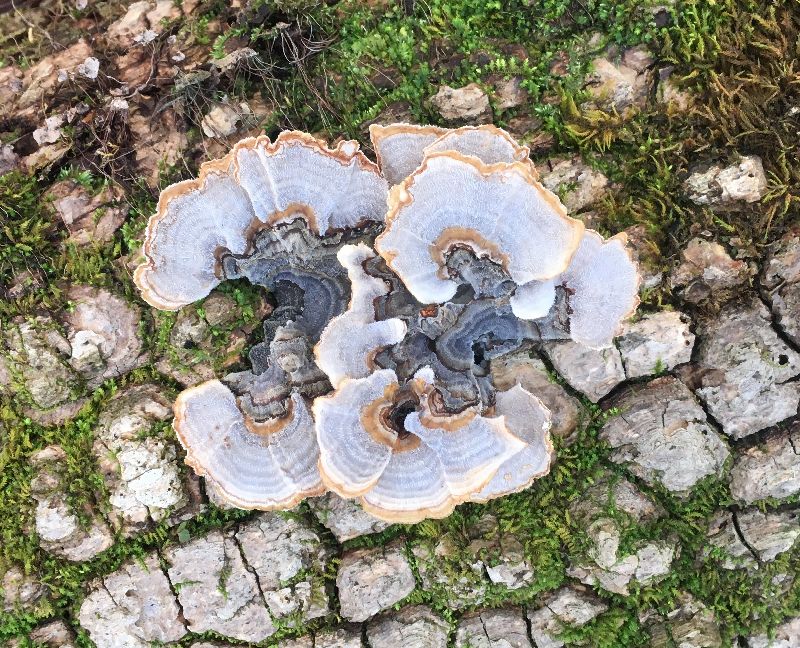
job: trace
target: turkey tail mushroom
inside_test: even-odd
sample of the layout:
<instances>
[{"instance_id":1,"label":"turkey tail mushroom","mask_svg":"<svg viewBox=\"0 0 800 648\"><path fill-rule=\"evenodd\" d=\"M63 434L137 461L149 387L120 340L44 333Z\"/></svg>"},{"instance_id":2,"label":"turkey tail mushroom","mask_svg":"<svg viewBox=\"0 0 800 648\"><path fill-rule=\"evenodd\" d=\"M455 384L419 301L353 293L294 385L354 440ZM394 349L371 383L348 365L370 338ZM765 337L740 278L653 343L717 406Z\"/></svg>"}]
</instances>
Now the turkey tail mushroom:
<instances>
[{"instance_id":1,"label":"turkey tail mushroom","mask_svg":"<svg viewBox=\"0 0 800 648\"><path fill-rule=\"evenodd\" d=\"M187 454L185 462L199 475L208 477L218 488L224 499L238 508L268 510L292 508L305 498L326 492L317 467L318 449L311 414L303 398L297 393L292 394L289 412L285 418L266 422L255 422L241 411L234 393L220 381L212 380L183 391L176 400L173 427Z\"/></svg>"},{"instance_id":2,"label":"turkey tail mushroom","mask_svg":"<svg viewBox=\"0 0 800 648\"><path fill-rule=\"evenodd\" d=\"M404 123L396 123L386 126L372 124L369 129L371 140L381 172L391 186L398 184L410 175L421 163L424 156L424 149L450 130L434 126L423 126Z\"/></svg>"},{"instance_id":3,"label":"turkey tail mushroom","mask_svg":"<svg viewBox=\"0 0 800 648\"><path fill-rule=\"evenodd\" d=\"M638 291L641 278L638 272L638 267L626 245L627 238L624 232L606 240L598 233L587 229L571 263L560 279L570 292L570 336L574 341L592 348L602 348L610 346L615 335L619 333L623 321L634 313L639 303Z\"/></svg>"},{"instance_id":4,"label":"turkey tail mushroom","mask_svg":"<svg viewBox=\"0 0 800 648\"><path fill-rule=\"evenodd\" d=\"M517 287L510 301L513 313L521 319L533 320L545 317L549 312L556 299L556 283L555 279L540 281L532 281Z\"/></svg>"},{"instance_id":5,"label":"turkey tail mushroom","mask_svg":"<svg viewBox=\"0 0 800 648\"><path fill-rule=\"evenodd\" d=\"M547 474L554 456L554 448L550 437L551 413L539 399L518 384L510 389L496 394L496 414L504 416L509 429L526 444L524 449L517 453L500 466L492 480L471 498L471 501L482 502L528 488L535 480Z\"/></svg>"},{"instance_id":6,"label":"turkey tail mushroom","mask_svg":"<svg viewBox=\"0 0 800 648\"><path fill-rule=\"evenodd\" d=\"M400 386L393 370L379 370L362 379L345 379L333 394L315 400L313 409L320 451L320 473L325 484L343 497L360 497L363 508L375 516L388 521L411 523L430 517L438 518L448 515L457 504L466 501L489 482L502 464L525 448L525 444L509 430L504 417L483 417L474 409L454 414L433 413L429 400L432 389L432 372L422 368L406 388Z\"/></svg>"},{"instance_id":7,"label":"turkey tail mushroom","mask_svg":"<svg viewBox=\"0 0 800 648\"><path fill-rule=\"evenodd\" d=\"M351 285L352 296L348 310L330 321L324 330L314 350L317 365L325 372L335 389L346 378L364 378L375 368L371 358L382 347L400 342L406 333L406 325L401 319L393 318L376 322L374 300L387 294L389 289L383 280L368 275L362 265L376 255L363 243L358 245L347 245L341 248L337 255L340 262L347 270Z\"/></svg>"},{"instance_id":8,"label":"turkey tail mushroom","mask_svg":"<svg viewBox=\"0 0 800 648\"><path fill-rule=\"evenodd\" d=\"M527 164L518 162L487 165L476 158L451 151L430 154L413 174L390 191L388 212L384 232L376 239L375 248L417 300L424 304L443 303L455 296L458 284L444 274L447 255L457 247L467 247L480 257L487 257L502 267L518 285L550 279L562 273L567 267L581 239L584 227L581 222L569 217L557 197L540 184Z\"/></svg>"},{"instance_id":9,"label":"turkey tail mushroom","mask_svg":"<svg viewBox=\"0 0 800 648\"><path fill-rule=\"evenodd\" d=\"M522 162L528 161L530 152L529 148L519 144L505 131L492 125L466 126L446 132L424 149L424 156L439 152L453 151L461 154L475 157L486 164ZM536 173L532 165L531 172Z\"/></svg>"},{"instance_id":10,"label":"turkey tail mushroom","mask_svg":"<svg viewBox=\"0 0 800 648\"><path fill-rule=\"evenodd\" d=\"M202 298L224 279L244 278L271 291L276 308L264 325L264 339L249 350L251 368L187 389L177 397L173 426L186 452L186 463L215 484L224 499L239 508L286 509L329 488L345 498L358 498L365 510L384 520L407 523L447 516L459 502L482 502L524 489L549 471L554 452L550 437L551 414L538 398L518 384L501 392L493 382L489 364L517 349L549 340L568 339L598 349L611 343L623 320L636 309L640 277L622 234L607 240L568 215L557 197L539 183L527 149L496 126L446 128L395 124L369 128L379 165L371 163L351 140L330 148L306 133L284 132L273 143L265 137L242 140L224 158L202 165L198 178L165 189L145 234L144 260L133 276L144 300L159 309L174 310Z\"/></svg>"},{"instance_id":11,"label":"turkey tail mushroom","mask_svg":"<svg viewBox=\"0 0 800 648\"><path fill-rule=\"evenodd\" d=\"M248 249L253 232L260 228L303 218L315 233L322 236L333 230L353 228L367 221L383 221L388 186L375 165L360 153L356 142L346 140L332 150L308 134L284 131L272 144L266 136L241 140L224 158L202 165L198 179L171 185L161 193L156 214L151 217L146 232L143 250L145 261L135 270L134 279L144 299L154 307L164 310L174 310L206 296L219 282L219 255L223 251L241 255Z\"/></svg>"},{"instance_id":12,"label":"turkey tail mushroom","mask_svg":"<svg viewBox=\"0 0 800 648\"><path fill-rule=\"evenodd\" d=\"M391 185L397 185L413 173L422 164L424 157L432 153L452 151L475 157L487 164L502 162L510 163L528 161L529 149L519 144L505 131L492 125L468 126L454 129L398 123L386 126L371 125L369 131L381 171ZM531 163L531 171L535 172Z\"/></svg>"}]
</instances>

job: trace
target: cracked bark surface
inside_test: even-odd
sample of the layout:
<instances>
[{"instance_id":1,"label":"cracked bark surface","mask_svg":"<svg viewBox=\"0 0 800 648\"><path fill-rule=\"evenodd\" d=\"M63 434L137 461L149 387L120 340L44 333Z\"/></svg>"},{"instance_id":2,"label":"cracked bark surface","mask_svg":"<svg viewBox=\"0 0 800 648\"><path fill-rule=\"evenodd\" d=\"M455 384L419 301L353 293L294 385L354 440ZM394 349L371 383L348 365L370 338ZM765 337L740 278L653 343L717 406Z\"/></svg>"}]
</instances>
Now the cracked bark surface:
<instances>
[{"instance_id":1,"label":"cracked bark surface","mask_svg":"<svg viewBox=\"0 0 800 648\"><path fill-rule=\"evenodd\" d=\"M157 556L152 554L144 558L143 564L131 563L91 585L89 594L81 605L78 617L81 625L89 634L96 645L111 648L147 648L155 641L163 642L178 641L189 631L183 621L184 616L167 575L162 570Z\"/></svg>"},{"instance_id":2,"label":"cracked bark surface","mask_svg":"<svg viewBox=\"0 0 800 648\"><path fill-rule=\"evenodd\" d=\"M607 441L614 449L610 457L613 462L625 464L632 474L651 484L660 484L680 496L687 496L695 484L708 475L721 475L723 466L730 453L726 444L709 423L705 413L686 386L673 377L663 377L640 386L631 387L611 399L608 405L619 409L620 413L609 420L601 429L600 438Z\"/></svg>"},{"instance_id":3,"label":"cracked bark surface","mask_svg":"<svg viewBox=\"0 0 800 648\"><path fill-rule=\"evenodd\" d=\"M626 379L619 350L614 346L604 349L593 349L571 341L566 342L550 342L545 345L544 350L556 370L573 388L582 393L593 402L598 402L618 385Z\"/></svg>"},{"instance_id":4,"label":"cracked bark surface","mask_svg":"<svg viewBox=\"0 0 800 648\"><path fill-rule=\"evenodd\" d=\"M623 552L621 545L622 535L628 528L654 521L665 514L664 510L649 499L628 480L615 478L612 474L606 473L598 477L596 484L588 489L570 508L570 513L591 543L585 560L573 561L566 572L586 585L599 586L608 591L629 596L629 584L634 580L644 584L659 581L668 574L673 560L679 549L677 537L671 536L649 542L639 541ZM612 517L609 512L609 506L616 512Z\"/></svg>"},{"instance_id":5,"label":"cracked bark surface","mask_svg":"<svg viewBox=\"0 0 800 648\"><path fill-rule=\"evenodd\" d=\"M161 571L159 555L152 554L144 560L149 572L134 564L98 582L96 590L90 593L81 609L81 622L95 639L98 646L143 648L153 641L174 641L189 632L198 633L212 631L238 640L259 642L274 634L277 629L272 619L291 616L299 612L303 622L329 612L327 594L319 587L329 552L311 529L294 520L286 520L275 514L265 514L252 520L234 532L214 531L181 546L166 549L163 556L167 571ZM120 624L132 620L145 630L122 631ZM170 628L170 618L180 624L180 633ZM149 624L164 631L151 630Z\"/></svg>"},{"instance_id":6,"label":"cracked bark surface","mask_svg":"<svg viewBox=\"0 0 800 648\"><path fill-rule=\"evenodd\" d=\"M652 375L690 361L696 336L690 330L690 320L688 316L677 311L659 311L661 312L645 314L639 321L625 323L622 335L616 341L621 355L626 377L628 379Z\"/></svg>"},{"instance_id":7,"label":"cracked bark surface","mask_svg":"<svg viewBox=\"0 0 800 648\"><path fill-rule=\"evenodd\" d=\"M669 280L670 287L677 291L686 302L697 304L708 299L723 300L732 294L748 281L749 272L747 265L742 260L734 260L720 243L711 242L698 238L693 238L681 252L681 262L670 275Z\"/></svg>"},{"instance_id":8,"label":"cracked bark surface","mask_svg":"<svg viewBox=\"0 0 800 648\"><path fill-rule=\"evenodd\" d=\"M351 621L363 621L398 602L412 592L417 584L401 544L394 543L382 548L356 550L343 555L337 576L336 583L339 594L341 615Z\"/></svg>"},{"instance_id":9,"label":"cracked bark surface","mask_svg":"<svg viewBox=\"0 0 800 648\"><path fill-rule=\"evenodd\" d=\"M534 570L526 558L524 548L518 537L511 533L501 533L497 535L496 540L499 550L499 559L495 561L489 561L485 563L485 569L490 581L496 584L500 584L511 590L519 589L530 583L534 577Z\"/></svg>"},{"instance_id":10,"label":"cracked bark surface","mask_svg":"<svg viewBox=\"0 0 800 648\"><path fill-rule=\"evenodd\" d=\"M129 535L145 530L174 513L195 515L202 505L200 501L191 501L180 474L175 445L157 437L147 436L155 424L168 420L172 412L171 402L163 394L161 388L153 384L143 384L124 390L112 399L100 416L93 450L109 491L110 515L114 527ZM177 523L178 515L172 515Z\"/></svg>"},{"instance_id":11,"label":"cracked bark surface","mask_svg":"<svg viewBox=\"0 0 800 648\"><path fill-rule=\"evenodd\" d=\"M363 629L358 626L350 626L316 633L314 637L314 648L362 648L363 645L362 640Z\"/></svg>"},{"instance_id":12,"label":"cracked bark surface","mask_svg":"<svg viewBox=\"0 0 800 648\"><path fill-rule=\"evenodd\" d=\"M367 639L369 648L380 648L392 646L403 646L403 648L446 648L449 634L449 625L438 615L426 606L418 605L403 608L396 612L386 612L372 619L367 625Z\"/></svg>"},{"instance_id":13,"label":"cracked bark surface","mask_svg":"<svg viewBox=\"0 0 800 648\"><path fill-rule=\"evenodd\" d=\"M309 499L308 503L315 515L324 526L329 529L340 543L360 536L372 533L378 533L388 528L390 524L371 515L362 509L357 501L346 499L330 492L322 496Z\"/></svg>"},{"instance_id":14,"label":"cracked bark surface","mask_svg":"<svg viewBox=\"0 0 800 648\"><path fill-rule=\"evenodd\" d=\"M775 630L774 637L770 637L764 634L748 637L746 641L746 648L793 648L800 636L800 617L794 617L779 625Z\"/></svg>"},{"instance_id":15,"label":"cracked bark surface","mask_svg":"<svg viewBox=\"0 0 800 648\"><path fill-rule=\"evenodd\" d=\"M666 648L677 645L683 648L722 648L723 644L719 626L714 614L702 603L687 593L683 592L678 597L677 602L678 606L667 614L665 619L659 618L650 623L648 630L652 648Z\"/></svg>"},{"instance_id":16,"label":"cracked bark surface","mask_svg":"<svg viewBox=\"0 0 800 648\"><path fill-rule=\"evenodd\" d=\"M732 525L739 540L751 555L758 563L762 562L761 556L755 547L751 543L747 536L746 532L750 527L749 523L743 528L742 522L740 519L740 513L736 511L732 511L731 514Z\"/></svg>"},{"instance_id":17,"label":"cracked bark surface","mask_svg":"<svg viewBox=\"0 0 800 648\"><path fill-rule=\"evenodd\" d=\"M596 597L587 587L568 585L557 590L544 599L541 606L528 610L527 614L530 624L530 632L537 648L562 648L566 643L558 638L565 628L584 626L599 615L608 610L608 605Z\"/></svg>"},{"instance_id":18,"label":"cracked bark surface","mask_svg":"<svg viewBox=\"0 0 800 648\"><path fill-rule=\"evenodd\" d=\"M796 351L800 345L800 229L796 228L785 234L782 238L771 245L765 261L760 285L765 292L775 318L775 323L795 346Z\"/></svg>"},{"instance_id":19,"label":"cracked bark surface","mask_svg":"<svg viewBox=\"0 0 800 648\"><path fill-rule=\"evenodd\" d=\"M485 513L466 530L464 536L450 532L432 542L419 542L412 547L416 567L419 572L421 589L441 594L451 609L458 610L478 606L484 602L491 580L488 564L501 565L501 572L495 571L495 578L503 573L502 563L503 559L500 555L500 532L498 520L493 514ZM529 564L518 555L510 562L520 568L522 574L530 573ZM466 543L466 556L461 552Z\"/></svg>"},{"instance_id":20,"label":"cracked bark surface","mask_svg":"<svg viewBox=\"0 0 800 648\"><path fill-rule=\"evenodd\" d=\"M757 509L748 509L743 511L734 513L734 523L743 541L759 562L768 562L773 560L779 555L790 549L800 535L800 514L795 510L774 511L764 512Z\"/></svg>"},{"instance_id":21,"label":"cracked bark surface","mask_svg":"<svg viewBox=\"0 0 800 648\"><path fill-rule=\"evenodd\" d=\"M800 534L800 515L797 510L761 511L755 507L742 510L720 511L713 517L709 527L709 544L722 552L721 564L724 569L734 569L739 568L758 569L766 563L773 561L779 555L791 549ZM710 547L703 551L703 556L716 555Z\"/></svg>"},{"instance_id":22,"label":"cracked bark surface","mask_svg":"<svg viewBox=\"0 0 800 648\"><path fill-rule=\"evenodd\" d=\"M796 415L800 401L800 383L796 380L800 373L800 355L787 345L772 328L770 313L757 297L751 296L744 306L731 305L723 309L719 316L700 329L699 336L697 362L703 371L697 393L707 406L710 414L720 423L725 433L736 439L752 434Z\"/></svg>"},{"instance_id":23,"label":"cracked bark surface","mask_svg":"<svg viewBox=\"0 0 800 648\"><path fill-rule=\"evenodd\" d=\"M735 457L730 477L731 494L735 499L749 504L768 498L784 499L800 492L800 458L796 449L800 446L800 424L794 424L790 430L771 435L761 444L745 449Z\"/></svg>"},{"instance_id":24,"label":"cracked bark surface","mask_svg":"<svg viewBox=\"0 0 800 648\"><path fill-rule=\"evenodd\" d=\"M260 592L273 618L277 621L296 615L304 622L326 615L329 611L329 600L322 577L331 553L322 543L321 539L313 529L295 519L285 519L276 514L264 513L241 526L232 537L240 549L245 566L254 574Z\"/></svg>"},{"instance_id":25,"label":"cracked bark surface","mask_svg":"<svg viewBox=\"0 0 800 648\"><path fill-rule=\"evenodd\" d=\"M266 608L254 574L246 569L237 545L231 534L214 531L183 546L166 549L164 556L169 568L167 573L176 590L186 618L188 629L194 632L214 631L236 639L255 642L262 641L277 631Z\"/></svg>"},{"instance_id":26,"label":"cracked bark surface","mask_svg":"<svg viewBox=\"0 0 800 648\"><path fill-rule=\"evenodd\" d=\"M30 485L31 496L36 502L34 518L35 526L42 548L51 553L73 562L82 562L90 559L113 545L112 532L104 516L99 512L93 511L89 503L84 504L82 511L74 511L68 500L64 469L68 456L61 446L51 445L35 453L29 460L36 471ZM90 518L88 525L83 525L77 514L82 513Z\"/></svg>"},{"instance_id":27,"label":"cracked bark surface","mask_svg":"<svg viewBox=\"0 0 800 648\"><path fill-rule=\"evenodd\" d=\"M528 627L522 610L518 608L504 608L493 610L486 610L468 614L461 618L457 624L455 636L455 648L533 648L533 644L528 634Z\"/></svg>"}]
</instances>

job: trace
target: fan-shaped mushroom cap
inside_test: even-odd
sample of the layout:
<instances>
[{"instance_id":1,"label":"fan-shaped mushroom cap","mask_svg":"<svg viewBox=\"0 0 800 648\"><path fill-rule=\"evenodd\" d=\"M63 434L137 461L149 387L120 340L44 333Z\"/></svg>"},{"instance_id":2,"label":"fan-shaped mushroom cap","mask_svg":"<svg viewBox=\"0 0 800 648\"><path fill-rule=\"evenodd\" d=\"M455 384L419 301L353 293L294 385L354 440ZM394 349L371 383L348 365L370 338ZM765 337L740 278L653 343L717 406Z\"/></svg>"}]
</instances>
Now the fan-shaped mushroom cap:
<instances>
[{"instance_id":1,"label":"fan-shaped mushroom cap","mask_svg":"<svg viewBox=\"0 0 800 648\"><path fill-rule=\"evenodd\" d=\"M469 126L453 129L399 123L387 126L375 125L370 126L370 134L374 149L382 172L391 185L399 184L419 167L426 155L437 152L452 151L476 157L485 163L490 164L501 162L509 163L527 160L529 155L529 148L518 144L507 132L492 125Z\"/></svg>"},{"instance_id":2,"label":"fan-shaped mushroom cap","mask_svg":"<svg viewBox=\"0 0 800 648\"><path fill-rule=\"evenodd\" d=\"M207 295L220 282L215 273L217 250L223 248L242 253L247 246L247 232L256 215L246 193L224 170L204 165L201 169L200 180L180 182L163 191L160 196L158 211L150 220L145 234L144 253L146 260L135 270L134 279L144 300L160 310L176 310Z\"/></svg>"},{"instance_id":3,"label":"fan-shaped mushroom cap","mask_svg":"<svg viewBox=\"0 0 800 648\"><path fill-rule=\"evenodd\" d=\"M453 151L476 157L486 164L492 164L501 162L510 163L527 160L530 152L528 148L519 144L505 131L492 125L466 126L446 132L423 150L425 155L438 152Z\"/></svg>"},{"instance_id":4,"label":"fan-shaped mushroom cap","mask_svg":"<svg viewBox=\"0 0 800 648\"><path fill-rule=\"evenodd\" d=\"M244 140L236 145L232 153L236 163L237 178L250 197L255 211L261 221L270 224L290 221L300 216L306 219L312 230L324 237L329 231L355 227L366 221L382 221L386 203L387 182L380 176L378 168L362 154L356 141L343 141L334 149L327 148L324 143L305 133L293 131L281 133L273 145L267 138Z\"/></svg>"},{"instance_id":5,"label":"fan-shaped mushroom cap","mask_svg":"<svg viewBox=\"0 0 800 648\"><path fill-rule=\"evenodd\" d=\"M359 152L357 142L347 141L332 149L305 133L283 132L273 144L264 137L241 140L224 158L202 165L198 179L174 184L161 193L157 213L151 217L146 233L144 247L145 260L137 269L134 277L144 299L156 308L174 310L205 296L218 284L218 254L222 249L241 255L247 248L252 234L259 224L273 225L303 217L317 234L324 235L332 229L349 228L367 221L381 221L385 212L387 183L380 175L377 167Z\"/></svg>"},{"instance_id":6,"label":"fan-shaped mushroom cap","mask_svg":"<svg viewBox=\"0 0 800 648\"><path fill-rule=\"evenodd\" d=\"M417 373L411 387L420 398L417 410L409 412L402 422L403 432L399 433L387 423L387 415L396 405L400 390L395 373L390 370L379 370L363 379L345 379L332 395L316 399L313 408L320 450L320 472L327 486L344 497L361 496L362 506L373 515L386 520L400 522L415 522L428 517L442 517L450 513L457 504L466 500L489 481L502 463L524 448L525 444L509 431L503 417L487 418L472 410L449 416L438 416L432 412L427 399L433 372L424 369Z\"/></svg>"},{"instance_id":7,"label":"fan-shaped mushroom cap","mask_svg":"<svg viewBox=\"0 0 800 648\"><path fill-rule=\"evenodd\" d=\"M289 415L284 419L260 423L246 417L238 408L235 395L220 381L212 380L182 392L176 400L174 426L177 436L187 452L186 463L194 468L198 475L206 475L217 485L225 498L236 507L267 510L291 508L306 497L322 494L325 490L316 464L319 454L312 417L304 400L299 394L292 394Z\"/></svg>"},{"instance_id":8,"label":"fan-shaped mushroom cap","mask_svg":"<svg viewBox=\"0 0 800 648\"><path fill-rule=\"evenodd\" d=\"M340 262L347 270L351 285L351 302L347 311L332 319L324 330L314 350L317 365L327 374L335 389L344 378L363 378L373 370L372 357L379 348L400 342L406 333L406 325L402 320L395 318L375 322L374 300L388 292L388 286L380 279L366 273L362 264L376 255L364 243L357 245L347 245L341 248L337 255Z\"/></svg>"},{"instance_id":9,"label":"fan-shaped mushroom cap","mask_svg":"<svg viewBox=\"0 0 800 648\"><path fill-rule=\"evenodd\" d=\"M379 436L365 426L362 415L367 405L384 398L385 392L394 393L397 388L396 376L392 370L379 370L364 378L344 381L333 394L315 399L312 408L320 449L320 471L327 486L344 497L353 497L361 495L375 484L391 458L392 448Z\"/></svg>"},{"instance_id":10,"label":"fan-shaped mushroom cap","mask_svg":"<svg viewBox=\"0 0 800 648\"><path fill-rule=\"evenodd\" d=\"M496 414L504 416L508 427L516 436L526 443L526 447L502 464L492 479L484 488L471 498L472 501L484 502L497 497L523 490L531 485L535 479L547 474L553 457L554 449L550 438L551 416L550 412L539 399L518 384L509 390L496 393Z\"/></svg>"},{"instance_id":11,"label":"fan-shaped mushroom cap","mask_svg":"<svg viewBox=\"0 0 800 648\"><path fill-rule=\"evenodd\" d=\"M422 126L403 123L396 123L386 126L374 124L370 126L369 131L372 143L381 172L391 186L398 184L411 174L420 164L424 156L424 149L450 130L433 126Z\"/></svg>"},{"instance_id":12,"label":"fan-shaped mushroom cap","mask_svg":"<svg viewBox=\"0 0 800 648\"><path fill-rule=\"evenodd\" d=\"M379 518L397 522L414 523L426 518L440 518L449 515L457 504L470 500L472 494L495 475L499 467L524 448L524 444L509 432L501 417L491 418L476 416L468 423L452 431L442 427L428 427L437 423L434 419L423 424L418 413L414 412L406 418L406 429L420 440L419 444L406 452L395 453L373 488L362 496L361 503L364 510Z\"/></svg>"},{"instance_id":13,"label":"fan-shaped mushroom cap","mask_svg":"<svg viewBox=\"0 0 800 648\"><path fill-rule=\"evenodd\" d=\"M576 342L594 348L602 348L611 345L613 338L619 331L622 321L633 314L639 302L638 291L640 280L637 265L626 245L627 238L624 232L606 240L595 231L587 230L571 263L560 279L572 293L569 300L570 310L570 336Z\"/></svg>"},{"instance_id":14,"label":"fan-shaped mushroom cap","mask_svg":"<svg viewBox=\"0 0 800 648\"><path fill-rule=\"evenodd\" d=\"M417 300L423 303L444 303L454 296L458 287L456 281L441 276L447 255L454 247L467 247L501 265L518 285L549 279L564 271L580 241L584 228L580 221L570 218L556 196L536 181L528 165L523 163L487 165L472 157L453 152L430 154L411 176L391 190L385 231L376 239L375 247Z\"/></svg>"},{"instance_id":15,"label":"fan-shaped mushroom cap","mask_svg":"<svg viewBox=\"0 0 800 648\"><path fill-rule=\"evenodd\" d=\"M547 316L556 299L555 280L551 279L543 281L533 281L518 287L510 300L513 314L522 319L533 320Z\"/></svg>"}]
</instances>

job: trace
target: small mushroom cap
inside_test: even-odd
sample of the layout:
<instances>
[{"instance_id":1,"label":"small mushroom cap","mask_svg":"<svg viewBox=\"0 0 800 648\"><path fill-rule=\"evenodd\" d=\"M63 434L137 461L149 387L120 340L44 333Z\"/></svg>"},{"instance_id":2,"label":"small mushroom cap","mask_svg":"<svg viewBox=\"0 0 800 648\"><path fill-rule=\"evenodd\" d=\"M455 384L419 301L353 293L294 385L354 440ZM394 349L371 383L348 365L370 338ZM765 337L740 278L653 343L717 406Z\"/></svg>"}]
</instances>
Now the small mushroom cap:
<instances>
[{"instance_id":1,"label":"small mushroom cap","mask_svg":"<svg viewBox=\"0 0 800 648\"><path fill-rule=\"evenodd\" d=\"M259 423L245 417L237 405L236 397L221 381L212 380L186 390L179 395L175 404L174 430L187 453L186 461L198 474L207 476L218 486L221 493L228 502L239 508L268 510L292 508L306 497L322 494L325 490L317 468L319 452L312 418L304 399L297 393L292 394L290 413L286 418L273 422Z\"/></svg>"},{"instance_id":2,"label":"small mushroom cap","mask_svg":"<svg viewBox=\"0 0 800 648\"><path fill-rule=\"evenodd\" d=\"M157 213L151 217L145 234L144 251L145 261L135 270L134 280L146 302L161 310L176 310L207 295L220 281L216 274L216 252L223 248L235 253L243 253L248 245L247 234L255 215L246 192L225 172L203 165L199 180L180 182L169 187L161 193Z\"/></svg>"},{"instance_id":3,"label":"small mushroom cap","mask_svg":"<svg viewBox=\"0 0 800 648\"><path fill-rule=\"evenodd\" d=\"M370 126L369 130L372 143L381 172L391 186L398 184L411 174L422 162L425 148L450 130L433 126L422 126L403 123L397 123L386 126L374 124Z\"/></svg>"},{"instance_id":4,"label":"small mushroom cap","mask_svg":"<svg viewBox=\"0 0 800 648\"><path fill-rule=\"evenodd\" d=\"M324 235L331 230L353 227L367 221L383 221L388 186L375 165L360 153L355 142L342 142L335 150L305 133L283 132L273 144L265 137L242 139L224 158L202 165L198 179L175 184L162 191L157 210L148 223L143 251L146 260L136 270L134 277L144 299L156 308L172 311L205 296L219 283L218 258L222 250L241 255L248 248L252 234L261 227L303 218L317 234Z\"/></svg>"},{"instance_id":5,"label":"small mushroom cap","mask_svg":"<svg viewBox=\"0 0 800 648\"><path fill-rule=\"evenodd\" d=\"M489 482L501 466L525 448L524 444L508 430L503 417L489 418L475 415L467 424L451 430L435 426L435 419L423 423L419 413L413 412L406 417L405 427L421 441L417 446L407 451L394 453L374 487L362 496L361 503L364 510L379 518L395 522L414 523L427 518L439 518L448 516L458 504L470 500L473 494Z\"/></svg>"},{"instance_id":6,"label":"small mushroom cap","mask_svg":"<svg viewBox=\"0 0 800 648\"><path fill-rule=\"evenodd\" d=\"M384 423L383 411L393 406L393 398L400 388L393 370L378 370L364 379L345 379L334 394L316 399L313 406L320 449L320 472L327 486L344 497L361 496L362 507L383 520L412 523L428 517L445 517L459 503L466 501L492 478L499 466L525 447L525 443L510 432L503 417L484 417L471 410L450 416L437 416L430 411L426 395L433 377L431 370L419 371L413 380L414 390L420 392L420 406L404 418L403 426L407 434L401 435Z\"/></svg>"},{"instance_id":7,"label":"small mushroom cap","mask_svg":"<svg viewBox=\"0 0 800 648\"><path fill-rule=\"evenodd\" d=\"M445 133L426 148L423 154L427 155L438 152L455 151L465 155L476 157L486 164L522 162L528 160L530 152L528 148L519 144L505 131L492 125L466 126L449 131Z\"/></svg>"},{"instance_id":8,"label":"small mushroom cap","mask_svg":"<svg viewBox=\"0 0 800 648\"><path fill-rule=\"evenodd\" d=\"M344 379L333 394L315 399L312 407L320 450L319 468L323 481L327 487L343 497L356 497L370 489L377 481L391 458L392 448L373 430L368 430L362 419L362 412L367 405L383 398L397 389L397 380L393 370L379 370L362 379Z\"/></svg>"},{"instance_id":9,"label":"small mushroom cap","mask_svg":"<svg viewBox=\"0 0 800 648\"><path fill-rule=\"evenodd\" d=\"M521 319L534 320L547 316L556 299L555 280L550 279L542 281L533 281L517 287L515 292L510 301L513 313Z\"/></svg>"},{"instance_id":10,"label":"small mushroom cap","mask_svg":"<svg viewBox=\"0 0 800 648\"><path fill-rule=\"evenodd\" d=\"M344 378L364 378L374 369L373 354L382 347L400 342L406 334L406 324L398 318L375 321L374 300L388 293L389 288L384 281L366 273L363 264L376 255L365 244L347 245L342 247L337 254L339 261L347 270L352 288L351 302L347 311L332 319L324 330L314 350L317 365L327 374L335 389Z\"/></svg>"},{"instance_id":11,"label":"small mushroom cap","mask_svg":"<svg viewBox=\"0 0 800 648\"><path fill-rule=\"evenodd\" d=\"M637 265L626 245L627 238L624 232L606 240L595 231L587 230L571 263L560 279L573 293L570 298L570 335L573 340L588 347L599 349L610 346L621 327L623 320L632 315L639 303L638 292L640 280Z\"/></svg>"},{"instance_id":12,"label":"small mushroom cap","mask_svg":"<svg viewBox=\"0 0 800 648\"><path fill-rule=\"evenodd\" d=\"M447 254L455 247L470 247L478 256L487 257L501 265L518 285L553 278L564 271L580 241L584 227L580 221L570 218L556 196L543 187L535 178L527 164L522 163L486 165L476 158L453 152L428 155L420 168L390 192L386 229L376 240L375 247L417 300L425 304L447 302L455 295L458 285L451 278L442 276Z\"/></svg>"},{"instance_id":13,"label":"small mushroom cap","mask_svg":"<svg viewBox=\"0 0 800 648\"><path fill-rule=\"evenodd\" d=\"M511 162L528 160L529 149L518 144L507 132L492 125L469 126L453 129L399 123L387 126L375 125L370 126L370 135L382 173L392 186L398 184L415 171L422 163L425 156L431 153L447 151L453 151L476 157L485 163Z\"/></svg>"},{"instance_id":14,"label":"small mushroom cap","mask_svg":"<svg viewBox=\"0 0 800 648\"><path fill-rule=\"evenodd\" d=\"M334 149L327 148L324 143L305 133L289 131L280 134L274 143L263 137L238 143L232 152L236 163L237 178L249 196L259 220L270 225L293 220L299 216L305 218L313 231L322 236L332 231L355 227L368 221L382 221L386 209L387 183L380 175L378 167L359 152L359 144L354 141L343 141Z\"/></svg>"},{"instance_id":15,"label":"small mushroom cap","mask_svg":"<svg viewBox=\"0 0 800 648\"><path fill-rule=\"evenodd\" d=\"M554 456L554 450L550 436L551 414L549 410L539 399L518 384L506 391L496 393L496 413L505 417L507 428L526 444L525 448L502 464L490 482L470 499L471 501L485 502L491 499L526 489L538 478L547 474Z\"/></svg>"}]
</instances>

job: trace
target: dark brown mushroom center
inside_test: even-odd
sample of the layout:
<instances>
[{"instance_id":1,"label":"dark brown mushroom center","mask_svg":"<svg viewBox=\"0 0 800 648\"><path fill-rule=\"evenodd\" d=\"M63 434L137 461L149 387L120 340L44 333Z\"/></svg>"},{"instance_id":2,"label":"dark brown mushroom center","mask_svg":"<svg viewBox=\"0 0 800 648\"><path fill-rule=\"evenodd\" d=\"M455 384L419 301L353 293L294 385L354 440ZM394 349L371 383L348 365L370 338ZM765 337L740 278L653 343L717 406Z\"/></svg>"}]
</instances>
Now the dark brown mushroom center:
<instances>
[{"instance_id":1,"label":"dark brown mushroom center","mask_svg":"<svg viewBox=\"0 0 800 648\"><path fill-rule=\"evenodd\" d=\"M385 409L381 413L382 419L385 425L397 433L399 440L403 440L409 437L411 433L407 431L404 424L407 416L418 409L419 403L417 398L414 395L404 394L401 398Z\"/></svg>"}]
</instances>

